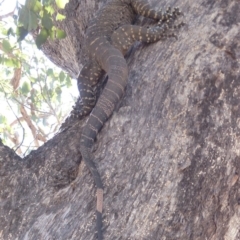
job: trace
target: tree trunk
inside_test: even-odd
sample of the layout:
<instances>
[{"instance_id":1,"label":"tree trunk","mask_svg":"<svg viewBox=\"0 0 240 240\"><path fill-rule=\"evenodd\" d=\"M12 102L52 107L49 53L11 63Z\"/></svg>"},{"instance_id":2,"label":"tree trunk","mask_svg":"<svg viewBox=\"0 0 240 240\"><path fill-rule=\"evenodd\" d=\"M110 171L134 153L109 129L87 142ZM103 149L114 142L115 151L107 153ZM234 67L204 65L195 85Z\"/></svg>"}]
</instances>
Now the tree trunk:
<instances>
[{"instance_id":1,"label":"tree trunk","mask_svg":"<svg viewBox=\"0 0 240 240\"><path fill-rule=\"evenodd\" d=\"M108 240L123 239L140 240L167 240L184 239L203 240L235 240L240 239L240 185L239 181L240 167L240 78L239 74L240 66L240 2L236 0L182 0L179 6L185 14L184 20L188 25L179 31L178 40L171 39L153 44L136 44L128 59L129 71L129 81L124 98L116 111L100 133L94 147L95 160L104 184L104 238ZM84 164L80 164L79 140L84 119L75 123L22 160L9 148L0 143L0 239L75 239L96 240L95 223L95 188L91 174ZM64 29L68 29L66 39L45 44L43 51L56 63L73 76L77 74L84 59L81 49L84 30L88 20L104 1L99 5L93 1L82 1L78 7L75 0L71 0L67 7L67 20L61 23ZM176 6L174 0L152 1L158 7ZM70 14L78 16L76 22Z\"/></svg>"}]
</instances>

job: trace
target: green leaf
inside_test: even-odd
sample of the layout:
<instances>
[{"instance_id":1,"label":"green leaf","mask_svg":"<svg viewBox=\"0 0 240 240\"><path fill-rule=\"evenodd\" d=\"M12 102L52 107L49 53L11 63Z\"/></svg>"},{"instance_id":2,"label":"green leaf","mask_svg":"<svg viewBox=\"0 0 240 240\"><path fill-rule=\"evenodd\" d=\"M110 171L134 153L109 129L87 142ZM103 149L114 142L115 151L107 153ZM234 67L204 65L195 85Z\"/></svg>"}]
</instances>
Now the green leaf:
<instances>
[{"instance_id":1,"label":"green leaf","mask_svg":"<svg viewBox=\"0 0 240 240\"><path fill-rule=\"evenodd\" d=\"M10 42L8 40L4 39L2 42L3 51L6 53L10 53L12 50L12 48Z\"/></svg>"},{"instance_id":2,"label":"green leaf","mask_svg":"<svg viewBox=\"0 0 240 240\"><path fill-rule=\"evenodd\" d=\"M37 16L35 12L30 11L29 14L30 12L29 16L29 20L28 31L30 32L31 30L35 30L38 26L38 21Z\"/></svg>"},{"instance_id":3,"label":"green leaf","mask_svg":"<svg viewBox=\"0 0 240 240\"><path fill-rule=\"evenodd\" d=\"M68 88L72 86L72 82L71 78L67 75L66 82L66 84Z\"/></svg>"},{"instance_id":4,"label":"green leaf","mask_svg":"<svg viewBox=\"0 0 240 240\"><path fill-rule=\"evenodd\" d=\"M50 6L46 6L45 9L51 16L55 11L53 7L49 5Z\"/></svg>"},{"instance_id":5,"label":"green leaf","mask_svg":"<svg viewBox=\"0 0 240 240\"><path fill-rule=\"evenodd\" d=\"M6 123L6 119L7 120L5 116L1 115L0 116L0 124L2 124Z\"/></svg>"},{"instance_id":6,"label":"green leaf","mask_svg":"<svg viewBox=\"0 0 240 240\"><path fill-rule=\"evenodd\" d=\"M24 27L17 27L17 31L18 41L21 41L27 36L28 32Z\"/></svg>"},{"instance_id":7,"label":"green leaf","mask_svg":"<svg viewBox=\"0 0 240 240\"><path fill-rule=\"evenodd\" d=\"M61 102L61 100L62 88L61 87L57 87L55 90L55 91L57 95L57 101L60 102Z\"/></svg>"},{"instance_id":8,"label":"green leaf","mask_svg":"<svg viewBox=\"0 0 240 240\"><path fill-rule=\"evenodd\" d=\"M3 35L7 36L7 31L6 26L3 25L3 22L0 22L0 34Z\"/></svg>"},{"instance_id":9,"label":"green leaf","mask_svg":"<svg viewBox=\"0 0 240 240\"><path fill-rule=\"evenodd\" d=\"M68 1L70 0L55 0L58 7L63 9L65 7L66 3L70 2Z\"/></svg>"},{"instance_id":10,"label":"green leaf","mask_svg":"<svg viewBox=\"0 0 240 240\"><path fill-rule=\"evenodd\" d=\"M66 16L59 13L57 13L56 18L56 20L61 21L67 18L66 17Z\"/></svg>"},{"instance_id":11,"label":"green leaf","mask_svg":"<svg viewBox=\"0 0 240 240\"><path fill-rule=\"evenodd\" d=\"M19 17L18 22L29 32L36 29L38 25L38 21L36 13L27 8L27 7L25 4L19 11Z\"/></svg>"},{"instance_id":12,"label":"green leaf","mask_svg":"<svg viewBox=\"0 0 240 240\"><path fill-rule=\"evenodd\" d=\"M11 58L6 58L8 59L4 59L4 64L9 67L19 68L20 67L20 63L17 59Z\"/></svg>"},{"instance_id":13,"label":"green leaf","mask_svg":"<svg viewBox=\"0 0 240 240\"><path fill-rule=\"evenodd\" d=\"M46 73L48 77L49 76L52 76L53 74L53 69L49 68Z\"/></svg>"},{"instance_id":14,"label":"green leaf","mask_svg":"<svg viewBox=\"0 0 240 240\"><path fill-rule=\"evenodd\" d=\"M25 81L22 86L21 89L22 93L25 94L29 93L30 89L30 84L29 83Z\"/></svg>"},{"instance_id":15,"label":"green leaf","mask_svg":"<svg viewBox=\"0 0 240 240\"><path fill-rule=\"evenodd\" d=\"M53 2L53 0L42 0L43 5L51 5Z\"/></svg>"},{"instance_id":16,"label":"green leaf","mask_svg":"<svg viewBox=\"0 0 240 240\"><path fill-rule=\"evenodd\" d=\"M10 36L10 35L14 36L15 35L12 27L10 27L7 31L7 35Z\"/></svg>"},{"instance_id":17,"label":"green leaf","mask_svg":"<svg viewBox=\"0 0 240 240\"><path fill-rule=\"evenodd\" d=\"M29 76L29 81L30 79L31 83L35 83L38 82L39 79L38 78L30 77ZM33 93L35 90L33 87L32 89Z\"/></svg>"},{"instance_id":18,"label":"green leaf","mask_svg":"<svg viewBox=\"0 0 240 240\"><path fill-rule=\"evenodd\" d=\"M44 27L49 30L53 27L53 22L51 17L45 10L44 13L42 20L42 23L43 27Z\"/></svg>"},{"instance_id":19,"label":"green leaf","mask_svg":"<svg viewBox=\"0 0 240 240\"><path fill-rule=\"evenodd\" d=\"M62 39L66 37L66 33L62 30L58 29L56 29L56 36L58 39Z\"/></svg>"},{"instance_id":20,"label":"green leaf","mask_svg":"<svg viewBox=\"0 0 240 240\"><path fill-rule=\"evenodd\" d=\"M61 87L57 87L55 90L55 91L58 95L62 93L62 91Z\"/></svg>"},{"instance_id":21,"label":"green leaf","mask_svg":"<svg viewBox=\"0 0 240 240\"><path fill-rule=\"evenodd\" d=\"M50 39L51 38L53 41L56 37L56 32L57 31L53 30L53 28L47 32L49 32Z\"/></svg>"},{"instance_id":22,"label":"green leaf","mask_svg":"<svg viewBox=\"0 0 240 240\"><path fill-rule=\"evenodd\" d=\"M31 5L31 10L32 10L36 13L38 14L42 9L42 7L41 3L37 0L35 0Z\"/></svg>"},{"instance_id":23,"label":"green leaf","mask_svg":"<svg viewBox=\"0 0 240 240\"><path fill-rule=\"evenodd\" d=\"M36 37L36 41L35 41L38 48L40 48L43 43L45 43L49 35L46 29L43 28L38 36Z\"/></svg>"},{"instance_id":24,"label":"green leaf","mask_svg":"<svg viewBox=\"0 0 240 240\"><path fill-rule=\"evenodd\" d=\"M18 22L22 24L22 25L26 30L28 27L28 11L26 7L27 6L21 6L23 7L19 9L19 15Z\"/></svg>"},{"instance_id":25,"label":"green leaf","mask_svg":"<svg viewBox=\"0 0 240 240\"><path fill-rule=\"evenodd\" d=\"M60 81L61 82L63 82L65 78L65 75L63 71L61 71L59 75Z\"/></svg>"}]
</instances>

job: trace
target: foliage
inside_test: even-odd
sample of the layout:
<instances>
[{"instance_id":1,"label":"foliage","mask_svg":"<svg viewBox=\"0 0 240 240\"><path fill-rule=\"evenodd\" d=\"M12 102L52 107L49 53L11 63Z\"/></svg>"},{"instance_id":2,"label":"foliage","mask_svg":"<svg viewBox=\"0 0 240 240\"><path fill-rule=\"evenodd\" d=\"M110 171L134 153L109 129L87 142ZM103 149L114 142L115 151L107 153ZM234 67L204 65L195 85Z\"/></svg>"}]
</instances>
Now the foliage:
<instances>
[{"instance_id":1,"label":"foliage","mask_svg":"<svg viewBox=\"0 0 240 240\"><path fill-rule=\"evenodd\" d=\"M72 86L70 77L64 72L57 68L48 60L43 55L35 46L40 47L48 37L61 39L65 36L64 32L54 26L54 21L53 16L61 21L64 17L56 11L52 0L27 0L25 5L18 4L18 21L16 20L15 13L7 18L0 18L0 98L1 102L0 121L0 137L4 143L14 148L20 155L24 155L32 149L38 147L45 142L55 133L63 119L69 111L69 102L74 102L74 95L66 96L63 90ZM36 46L32 37L27 33L37 30L38 34L35 40ZM56 0L57 7L64 7L66 0Z\"/></svg>"},{"instance_id":2,"label":"foliage","mask_svg":"<svg viewBox=\"0 0 240 240\"><path fill-rule=\"evenodd\" d=\"M46 41L48 37L61 39L66 36L65 32L58 28L54 26L54 21L53 17L59 21L65 19L65 16L56 11L54 7L54 0L44 0L40 2L39 0L26 0L25 5L20 5L18 13L17 32L19 40L23 40L25 38L26 34L32 31L36 31L39 27L39 32L36 38L36 44L38 48ZM56 0L56 5L57 3L58 8L64 8L68 0Z\"/></svg>"}]
</instances>

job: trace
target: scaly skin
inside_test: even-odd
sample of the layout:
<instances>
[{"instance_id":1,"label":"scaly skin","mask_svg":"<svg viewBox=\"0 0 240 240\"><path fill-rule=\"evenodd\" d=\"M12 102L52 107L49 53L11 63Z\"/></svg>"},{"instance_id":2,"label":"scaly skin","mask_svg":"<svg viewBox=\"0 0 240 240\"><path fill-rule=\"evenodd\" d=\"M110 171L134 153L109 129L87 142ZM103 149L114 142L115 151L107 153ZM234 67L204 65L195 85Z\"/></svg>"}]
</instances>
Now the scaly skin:
<instances>
[{"instance_id":1,"label":"scaly skin","mask_svg":"<svg viewBox=\"0 0 240 240\"><path fill-rule=\"evenodd\" d=\"M173 10L169 9L164 13L153 10L146 0L112 0L100 9L95 17L90 23L86 33L85 46L89 59L81 71L78 77L78 87L83 105L80 111L74 109L74 114L80 118L91 113L87 122L82 132L80 147L81 153L84 161L92 173L97 189L97 207L96 211L97 217L97 222L98 240L103 240L102 229L103 188L103 183L93 160L93 156L91 150L96 136L112 113L116 105L124 94L124 90L127 83L128 69L124 56L131 45L136 41L140 41L149 43L174 36L174 31L182 26L182 23L174 27L173 23L180 14L178 9ZM147 17L158 20L158 25L154 27L150 28L132 25L137 15L141 15ZM93 88L105 72L108 76L108 81L95 106L95 98Z\"/></svg>"}]
</instances>

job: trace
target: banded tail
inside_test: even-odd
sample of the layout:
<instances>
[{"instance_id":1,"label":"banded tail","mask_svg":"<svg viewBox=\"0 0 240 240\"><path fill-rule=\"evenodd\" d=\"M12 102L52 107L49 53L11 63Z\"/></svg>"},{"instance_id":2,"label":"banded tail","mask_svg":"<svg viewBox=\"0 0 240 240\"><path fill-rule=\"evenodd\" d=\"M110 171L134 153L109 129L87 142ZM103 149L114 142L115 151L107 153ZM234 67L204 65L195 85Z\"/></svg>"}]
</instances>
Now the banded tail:
<instances>
[{"instance_id":1,"label":"banded tail","mask_svg":"<svg viewBox=\"0 0 240 240\"><path fill-rule=\"evenodd\" d=\"M86 125L83 129L81 138L80 149L83 159L86 164L90 170L97 188L97 222L98 240L103 240L102 231L102 219L103 197L103 184L99 173L93 161L93 156L91 150L95 139L99 131L100 131L104 124L113 112L116 105L124 94L124 90L127 82L128 70L126 62L121 52L115 48L108 42L104 39L99 39L93 43L93 44L96 49L96 58L99 65L107 72L108 76L108 80L106 85L96 104L91 113Z\"/></svg>"}]
</instances>

